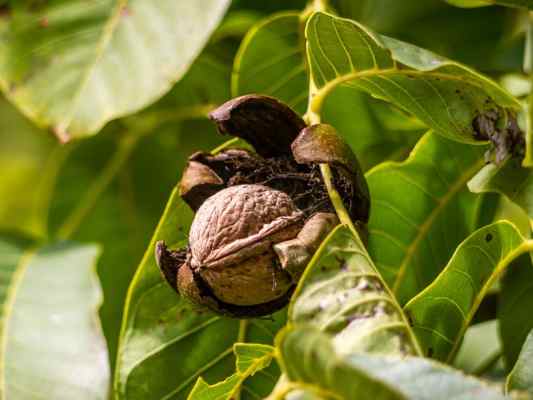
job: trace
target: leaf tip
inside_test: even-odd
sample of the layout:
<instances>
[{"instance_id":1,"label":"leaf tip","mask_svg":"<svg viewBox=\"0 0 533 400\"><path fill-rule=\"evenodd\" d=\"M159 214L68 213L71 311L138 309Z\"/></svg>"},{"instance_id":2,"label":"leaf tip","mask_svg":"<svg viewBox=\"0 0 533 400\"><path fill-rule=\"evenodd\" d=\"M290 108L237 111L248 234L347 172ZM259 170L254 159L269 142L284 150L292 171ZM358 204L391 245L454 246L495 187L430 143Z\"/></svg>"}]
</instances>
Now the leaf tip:
<instances>
[{"instance_id":1,"label":"leaf tip","mask_svg":"<svg viewBox=\"0 0 533 400\"><path fill-rule=\"evenodd\" d=\"M68 131L67 130L65 126L61 125L57 125L52 128L52 131L57 138L61 144L66 144L71 141L72 137Z\"/></svg>"}]
</instances>

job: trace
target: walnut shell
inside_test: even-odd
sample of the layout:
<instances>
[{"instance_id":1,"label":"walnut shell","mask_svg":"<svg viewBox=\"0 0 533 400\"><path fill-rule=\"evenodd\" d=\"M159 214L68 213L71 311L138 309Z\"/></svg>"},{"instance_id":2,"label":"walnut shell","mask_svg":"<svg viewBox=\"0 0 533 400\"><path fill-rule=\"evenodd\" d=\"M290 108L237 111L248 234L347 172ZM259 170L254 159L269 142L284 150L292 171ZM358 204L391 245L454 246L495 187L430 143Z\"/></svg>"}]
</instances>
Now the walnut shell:
<instances>
[{"instance_id":1,"label":"walnut shell","mask_svg":"<svg viewBox=\"0 0 533 400\"><path fill-rule=\"evenodd\" d=\"M237 136L252 145L255 151L235 148L226 149L216 153L195 153L190 158L179 186L180 195L196 214L189 233L189 244L187 248L169 250L163 240L156 243L156 260L164 277L171 287L193 303L231 317L251 317L270 314L287 304L297 282L323 239L338 222L318 167L322 163L330 164L333 174L333 182L355 224L363 230L369 217L370 205L368 187L355 156L333 127L325 124L308 126L290 107L270 97L252 94L230 100L211 112L210 116L221 133Z\"/></svg>"},{"instance_id":2,"label":"walnut shell","mask_svg":"<svg viewBox=\"0 0 533 400\"><path fill-rule=\"evenodd\" d=\"M224 302L237 305L251 305L270 301L284 294L293 284L288 274L280 268L277 256L272 246L277 243L296 237L303 224L303 213L295 207L289 196L283 192L260 185L238 185L223 190L207 199L199 209L191 226L189 240L190 245L189 249L190 255L188 263L191 269L198 272L202 279L208 284L216 298Z\"/></svg>"}]
</instances>

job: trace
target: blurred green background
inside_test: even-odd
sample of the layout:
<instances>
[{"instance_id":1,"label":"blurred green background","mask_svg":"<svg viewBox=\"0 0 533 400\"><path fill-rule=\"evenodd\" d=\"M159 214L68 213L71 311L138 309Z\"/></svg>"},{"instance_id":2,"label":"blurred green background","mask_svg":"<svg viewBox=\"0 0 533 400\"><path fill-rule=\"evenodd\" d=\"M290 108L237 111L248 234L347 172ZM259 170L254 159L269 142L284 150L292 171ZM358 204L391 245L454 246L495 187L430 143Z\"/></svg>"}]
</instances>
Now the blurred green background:
<instances>
[{"instance_id":1,"label":"blurred green background","mask_svg":"<svg viewBox=\"0 0 533 400\"><path fill-rule=\"evenodd\" d=\"M147 246L170 192L178 180L187 156L198 150L207 150L224 141L205 118L206 110L230 98L230 82L233 59L243 35L251 25L270 13L288 9L303 9L305 1L277 0L273 1L235 0L226 16L225 20L184 78L163 98L135 115L108 123L102 131L93 137L60 145L51 132L37 128L4 98L0 96L0 229L5 232L28 235L39 241L65 238L100 244L104 250L97 267L106 299L101 310L102 323L109 347L110 359L114 362L124 300L132 276ZM524 20L516 10L494 7L471 9L454 8L439 0L336 0L332 4L340 15L356 19L382 33L408 41L470 65L496 78L503 73L520 72L522 67ZM362 126L369 120L368 108L336 107L335 111L340 125L346 120ZM381 160L379 150L363 164L367 168ZM390 118L382 113L378 118Z\"/></svg>"}]
</instances>

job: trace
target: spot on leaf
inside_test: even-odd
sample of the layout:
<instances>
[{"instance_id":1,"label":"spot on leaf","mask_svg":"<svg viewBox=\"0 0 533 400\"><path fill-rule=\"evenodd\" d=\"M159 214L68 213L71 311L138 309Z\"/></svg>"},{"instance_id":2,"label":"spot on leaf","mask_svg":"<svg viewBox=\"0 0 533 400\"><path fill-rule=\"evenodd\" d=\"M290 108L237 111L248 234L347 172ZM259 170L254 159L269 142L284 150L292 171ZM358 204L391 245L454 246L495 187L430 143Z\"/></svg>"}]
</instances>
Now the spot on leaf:
<instances>
[{"instance_id":1,"label":"spot on leaf","mask_svg":"<svg viewBox=\"0 0 533 400\"><path fill-rule=\"evenodd\" d=\"M479 112L472 122L472 127L474 131L474 138L478 140L487 140L492 143L493 149L489 155L498 164L510 156L523 156L525 147L525 143L524 134L518 125L517 117L512 111L494 106L484 111ZM493 104L492 100L488 99L484 102Z\"/></svg>"}]
</instances>

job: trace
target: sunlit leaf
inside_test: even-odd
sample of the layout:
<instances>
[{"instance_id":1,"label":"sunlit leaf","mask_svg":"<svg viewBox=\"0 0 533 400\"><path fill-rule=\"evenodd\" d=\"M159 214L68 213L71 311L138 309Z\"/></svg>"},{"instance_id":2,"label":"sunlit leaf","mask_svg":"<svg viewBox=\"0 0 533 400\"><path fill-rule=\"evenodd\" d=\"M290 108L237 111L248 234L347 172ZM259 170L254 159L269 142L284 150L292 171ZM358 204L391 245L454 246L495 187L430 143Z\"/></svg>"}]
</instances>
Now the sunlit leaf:
<instances>
[{"instance_id":1,"label":"sunlit leaf","mask_svg":"<svg viewBox=\"0 0 533 400\"><path fill-rule=\"evenodd\" d=\"M98 266L98 270L106 300L100 311L104 332L107 339L113 367L119 334L123 306L128 286L168 198L189 155L199 150L211 149L221 143L223 138L215 132L215 128L206 118L208 112L229 97L229 93L232 59L236 49L226 40L222 40L217 44L210 44L200 55L180 82L165 96L155 104L142 112L122 120L123 124L113 123L108 125L101 135L89 138L82 142L65 145L61 148L71 154L62 162L54 193L50 201L49 220L50 232L82 241L98 239L104 249ZM195 140L190 140L190 135L195 135Z\"/></svg>"},{"instance_id":2,"label":"sunlit leaf","mask_svg":"<svg viewBox=\"0 0 533 400\"><path fill-rule=\"evenodd\" d=\"M369 171L366 176L369 185L372 202L372 210L369 225L369 250L379 270L396 294L402 305L430 283L444 267L458 244L475 229L479 199L467 190L466 183L483 165L482 148L457 143L430 132L420 140L407 160L401 163L386 162Z\"/></svg>"},{"instance_id":3,"label":"sunlit leaf","mask_svg":"<svg viewBox=\"0 0 533 400\"><path fill-rule=\"evenodd\" d=\"M291 398L310 398L300 397L302 392L307 393L315 399L349 399L358 398L388 400L402 399L419 400L489 399L494 400L507 398L495 387L491 387L484 382L473 377L466 376L462 373L444 365L421 358L409 356L403 357L383 356L358 353L347 355L340 355L326 335L310 327L301 326L284 330L277 341L281 355L283 368L295 390L291 394Z\"/></svg>"},{"instance_id":4,"label":"sunlit leaf","mask_svg":"<svg viewBox=\"0 0 533 400\"><path fill-rule=\"evenodd\" d=\"M498 329L498 320L492 320L470 326L465 333L461 346L453 365L468 373L475 374L481 371L482 372L497 360L501 355L501 346Z\"/></svg>"},{"instance_id":5,"label":"sunlit leaf","mask_svg":"<svg viewBox=\"0 0 533 400\"><path fill-rule=\"evenodd\" d=\"M317 12L308 21L306 29L308 56L312 79L317 88L317 93L312 104L312 111L318 113L324 97L337 85L346 85L365 91L378 98L392 103L415 116L439 134L454 140L467 143L478 143L480 132L474 131L473 120L491 110L497 110L498 119L503 119L508 112L515 113L520 109L520 104L513 97L491 80L458 63L443 58L433 53L409 44L371 32L365 27L353 21Z\"/></svg>"},{"instance_id":6,"label":"sunlit leaf","mask_svg":"<svg viewBox=\"0 0 533 400\"><path fill-rule=\"evenodd\" d=\"M274 15L265 19L252 28L243 41L235 61L232 82L234 96L250 93L260 93L274 96L285 102L302 115L307 107L309 85L306 67L304 41L300 13L289 12ZM422 128L420 124L391 109L389 105L351 88L342 87L335 90L327 100L323 112L322 118L324 122L334 125L356 153L364 170L389 157L399 159L403 158L419 136ZM352 123L357 119L357 124Z\"/></svg>"},{"instance_id":7,"label":"sunlit leaf","mask_svg":"<svg viewBox=\"0 0 533 400\"><path fill-rule=\"evenodd\" d=\"M192 2L158 1L117 2L109 0L88 3L84 0L37 3L28 0L10 4L8 15L0 21L0 85L8 98L36 123L51 128L62 141L96 132L109 120L135 112L160 97L171 88L172 84L182 77L217 25L229 4L228 0L200 0Z\"/></svg>"},{"instance_id":8,"label":"sunlit leaf","mask_svg":"<svg viewBox=\"0 0 533 400\"><path fill-rule=\"evenodd\" d=\"M468 182L468 186L471 191L475 193L492 192L503 194L510 200L518 205L529 215L530 219L533 219L533 169L522 167L520 158L511 158L499 166L492 163L485 166Z\"/></svg>"},{"instance_id":9,"label":"sunlit leaf","mask_svg":"<svg viewBox=\"0 0 533 400\"><path fill-rule=\"evenodd\" d=\"M274 355L274 348L270 346L258 344L248 344L236 343L233 348L236 358L236 372L232 375L221 382L211 385L207 384L203 378L199 378L189 395L188 400L201 400L206 399L229 400L234 399L238 392L238 390L246 379L265 368L268 367Z\"/></svg>"},{"instance_id":10,"label":"sunlit leaf","mask_svg":"<svg viewBox=\"0 0 533 400\"><path fill-rule=\"evenodd\" d=\"M411 330L398 304L391 295L374 266L372 261L364 248L347 227L339 226L325 240L309 265L294 294L289 311L290 321L296 324L310 324L327 333L334 336L334 344L338 353L345 354L356 352L374 352L388 354L417 354L418 346Z\"/></svg>"},{"instance_id":11,"label":"sunlit leaf","mask_svg":"<svg viewBox=\"0 0 533 400\"><path fill-rule=\"evenodd\" d=\"M101 291L94 272L95 263L99 252L97 246L62 243L38 248L26 241L3 237L0 241L0 300L1 304L0 321L0 398L9 400L58 399L75 399L106 400L109 383L109 369L106 346L97 317L97 310L102 301Z\"/></svg>"},{"instance_id":12,"label":"sunlit leaf","mask_svg":"<svg viewBox=\"0 0 533 400\"><path fill-rule=\"evenodd\" d=\"M69 237L80 242L99 240L103 251L98 264L98 272L106 300L100 311L103 329L107 339L112 363L114 362L124 301L129 283L141 258L166 201L189 154L203 147L210 147L217 143L216 137L201 127L211 129L210 124L193 126L205 134L193 145L175 123L171 128L161 127L156 132L131 141L126 132L106 132L78 143L65 145L70 153L63 162L51 197L49 215L49 228L52 235L68 233ZM99 195L102 175L110 180ZM77 210L82 210L82 219L72 218L73 213L78 216Z\"/></svg>"},{"instance_id":13,"label":"sunlit leaf","mask_svg":"<svg viewBox=\"0 0 533 400\"><path fill-rule=\"evenodd\" d=\"M533 242L525 240L511 222L501 221L477 230L458 247L446 267L431 285L415 297L406 305L405 310L409 317L414 330L427 356L451 362L458 351L462 338L482 300L488 291L515 258L533 249Z\"/></svg>"},{"instance_id":14,"label":"sunlit leaf","mask_svg":"<svg viewBox=\"0 0 533 400\"><path fill-rule=\"evenodd\" d=\"M400 161L405 159L417 141L426 131L425 127L415 119L409 118L402 112L381 100L373 98L367 94L350 87L339 86L326 98L322 112L322 121L333 125L351 147L355 153L364 171L386 160L393 161Z\"/></svg>"},{"instance_id":15,"label":"sunlit leaf","mask_svg":"<svg viewBox=\"0 0 533 400\"><path fill-rule=\"evenodd\" d=\"M211 41L197 58L181 81L176 84L170 92L153 105L133 118L142 119L151 114L160 118L172 121L173 113L178 120L181 115L185 120L187 116L183 113L192 112L188 118L198 118L199 115L194 115L194 109L201 110L201 106L211 108L203 113L204 118L209 111L230 98L230 82L232 70L233 59L236 52L236 47L233 40L225 40Z\"/></svg>"},{"instance_id":16,"label":"sunlit leaf","mask_svg":"<svg viewBox=\"0 0 533 400\"><path fill-rule=\"evenodd\" d=\"M281 357L282 369L297 391L309 392L313 399L350 399L356 394L361 398L383 399L392 400L407 399L401 393L385 383L378 380L364 370L351 364L348 357L344 357L338 354L329 337L312 326L299 325L286 328L277 336L276 342ZM312 362L305 362L305 360L312 360ZM297 388L299 383L302 388ZM300 398L297 393L295 398Z\"/></svg>"},{"instance_id":17,"label":"sunlit leaf","mask_svg":"<svg viewBox=\"0 0 533 400\"><path fill-rule=\"evenodd\" d=\"M192 220L192 212L179 196L176 189L172 194L162 217L131 284L126 302L116 367L115 392L119 399L174 398L184 398L199 376L210 383L224 379L233 368L233 357L232 350L234 342L271 343L274 335L284 322L284 312L276 313L271 320L260 320L240 321L221 317L191 308L190 304L176 294L162 278L155 261L154 248L156 241L164 240L172 247L184 246L187 239L186 235ZM260 396L266 395L274 386L278 373L274 365L270 366L268 375L256 375L243 386Z\"/></svg>"}]
</instances>

